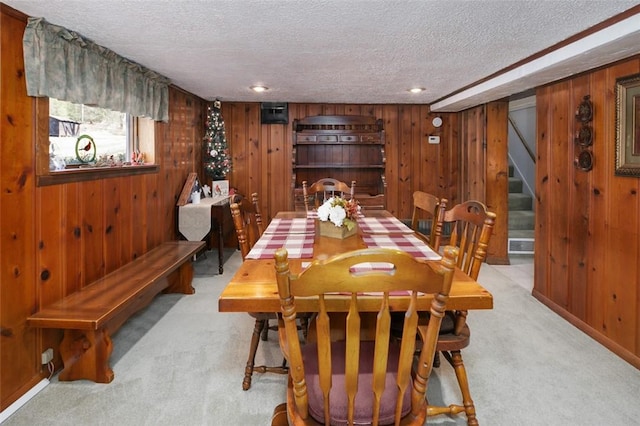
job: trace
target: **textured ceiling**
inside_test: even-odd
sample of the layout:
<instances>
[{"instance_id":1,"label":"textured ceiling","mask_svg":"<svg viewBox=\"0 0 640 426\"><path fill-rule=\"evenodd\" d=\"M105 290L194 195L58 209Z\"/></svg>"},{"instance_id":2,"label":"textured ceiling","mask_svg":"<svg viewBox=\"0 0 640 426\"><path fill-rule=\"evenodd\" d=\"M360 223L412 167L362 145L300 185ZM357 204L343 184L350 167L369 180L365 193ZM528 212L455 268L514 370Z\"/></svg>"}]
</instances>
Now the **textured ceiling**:
<instances>
[{"instance_id":1,"label":"textured ceiling","mask_svg":"<svg viewBox=\"0 0 640 426\"><path fill-rule=\"evenodd\" d=\"M597 48L575 51L572 58L550 57L536 69L519 69L497 87L479 86L443 100L456 92L605 20L638 5L637 1L611 0L598 1L570 0L547 1L361 0L0 0L27 15L44 18L51 23L67 27L120 54L170 78L174 84L205 99L219 98L223 101L333 103L428 103L441 110L457 110L513 94L562 77L640 52L640 17L631 17L622 30L623 36L604 34L605 40ZM248 86L264 83L270 90L261 94L252 93ZM421 94L410 94L407 89L416 86L426 88Z\"/></svg>"}]
</instances>

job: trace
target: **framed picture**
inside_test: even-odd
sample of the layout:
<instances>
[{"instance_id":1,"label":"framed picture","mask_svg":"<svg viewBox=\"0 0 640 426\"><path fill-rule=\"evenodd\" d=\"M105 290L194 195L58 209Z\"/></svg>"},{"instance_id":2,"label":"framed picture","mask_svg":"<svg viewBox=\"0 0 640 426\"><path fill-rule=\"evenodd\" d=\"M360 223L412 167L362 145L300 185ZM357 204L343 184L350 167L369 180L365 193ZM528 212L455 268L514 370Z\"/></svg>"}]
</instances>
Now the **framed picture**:
<instances>
[{"instance_id":1,"label":"framed picture","mask_svg":"<svg viewBox=\"0 0 640 426\"><path fill-rule=\"evenodd\" d=\"M631 176L640 177L640 74L639 74L616 79L616 132L615 155L615 174L622 176Z\"/></svg>"},{"instance_id":2,"label":"framed picture","mask_svg":"<svg viewBox=\"0 0 640 426\"><path fill-rule=\"evenodd\" d=\"M229 181L227 180L218 180L216 181L212 181L212 186L211 190L212 194L213 197L220 196L228 196L229 194Z\"/></svg>"}]
</instances>

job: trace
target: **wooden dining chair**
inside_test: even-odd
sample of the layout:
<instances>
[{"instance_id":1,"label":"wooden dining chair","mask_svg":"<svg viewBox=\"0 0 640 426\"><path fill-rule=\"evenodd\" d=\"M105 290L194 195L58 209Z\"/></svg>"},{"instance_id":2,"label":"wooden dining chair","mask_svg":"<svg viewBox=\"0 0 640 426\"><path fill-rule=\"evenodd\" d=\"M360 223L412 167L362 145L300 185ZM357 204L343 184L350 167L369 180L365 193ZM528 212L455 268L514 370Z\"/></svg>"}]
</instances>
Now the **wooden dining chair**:
<instances>
[{"instance_id":1,"label":"wooden dining chair","mask_svg":"<svg viewBox=\"0 0 640 426\"><path fill-rule=\"evenodd\" d=\"M478 201L471 200L457 205L444 212L442 219L443 223L451 225L451 233L448 244L459 247L459 253L456 265L473 279L477 280L481 266L486 259L488 246L496 217L495 213L488 211L485 205ZM437 352L434 362L435 367L439 367L439 356L440 352L454 369L462 397L462 403L445 406L428 406L428 415L447 414L454 415L465 411L468 425L478 425L474 403L471 397L467 373L462 359L461 350L467 347L470 341L470 329L466 321L468 311L447 311L443 320L437 344ZM435 251L440 248L435 246Z\"/></svg>"},{"instance_id":2,"label":"wooden dining chair","mask_svg":"<svg viewBox=\"0 0 640 426\"><path fill-rule=\"evenodd\" d=\"M443 260L439 262L423 262L400 250L377 248L362 249L334 256L324 261L316 260L300 274L290 273L286 249L282 248L275 252L275 269L281 308L279 319L280 346L290 365L286 404L276 407L273 419L283 420L282 412L286 411L290 424L300 425L335 424L392 424L423 425L427 416L425 395L432 366L438 331L450 290L458 248L451 247L444 250ZM409 295L404 324L405 336L396 342L390 335L390 292L405 291ZM308 342L301 348L295 323L299 298L312 299L318 310ZM418 327L417 294L433 295L430 311L432 320L425 326ZM413 365L417 331L422 335L423 346L418 363ZM387 263L387 270L361 270L358 265L364 266ZM343 304L325 303L339 293L345 298ZM345 335L344 339L332 340L332 331L339 328ZM369 329L368 318L375 322L375 331L372 323Z\"/></svg>"},{"instance_id":3,"label":"wooden dining chair","mask_svg":"<svg viewBox=\"0 0 640 426\"><path fill-rule=\"evenodd\" d=\"M441 199L432 194L421 191L415 191L413 194L413 207L411 223L411 227L415 232L416 236L420 238L432 247L439 247L442 233L442 224L443 216L447 203L446 197ZM428 220L428 227L425 228L422 224L424 220Z\"/></svg>"},{"instance_id":4,"label":"wooden dining chair","mask_svg":"<svg viewBox=\"0 0 640 426\"><path fill-rule=\"evenodd\" d=\"M314 207L317 208L329 198L337 195L343 198L350 199L354 198L356 181L352 181L350 186L343 182L332 178L324 178L315 182L309 186L306 180L302 182L303 193L305 208L307 212L311 210ZM313 199L313 206L311 204L311 199Z\"/></svg>"},{"instance_id":5,"label":"wooden dining chair","mask_svg":"<svg viewBox=\"0 0 640 426\"><path fill-rule=\"evenodd\" d=\"M230 207L243 262L255 243L260 237L264 231L259 205L258 193L253 193L250 200L244 197L235 194L231 201ZM248 314L255 318L255 323L251 339L249 354L246 365L242 386L244 390L248 390L251 386L253 372L286 374L288 370L285 363L280 366L255 366L255 358L260 340L266 341L268 337L267 334L270 328L269 319L277 319L276 313L257 312ZM276 325L271 328L276 331Z\"/></svg>"},{"instance_id":6,"label":"wooden dining chair","mask_svg":"<svg viewBox=\"0 0 640 426\"><path fill-rule=\"evenodd\" d=\"M250 200L238 194L233 195L230 205L231 213L235 228L239 246L243 261L255 243L260 237L264 231L264 227L260 211L258 193L253 193Z\"/></svg>"}]
</instances>

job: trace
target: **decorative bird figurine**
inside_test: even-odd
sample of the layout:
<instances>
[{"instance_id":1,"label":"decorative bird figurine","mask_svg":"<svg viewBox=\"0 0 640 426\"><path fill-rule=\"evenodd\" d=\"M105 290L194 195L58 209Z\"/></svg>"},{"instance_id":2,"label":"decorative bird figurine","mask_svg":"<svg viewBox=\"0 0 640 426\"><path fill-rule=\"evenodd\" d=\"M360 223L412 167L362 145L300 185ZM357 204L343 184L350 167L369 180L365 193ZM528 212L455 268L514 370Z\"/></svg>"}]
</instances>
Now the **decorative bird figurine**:
<instances>
[{"instance_id":1,"label":"decorative bird figurine","mask_svg":"<svg viewBox=\"0 0 640 426\"><path fill-rule=\"evenodd\" d=\"M85 151L87 151L91 150L92 144L91 142L88 142L87 145L82 148L81 149Z\"/></svg>"}]
</instances>

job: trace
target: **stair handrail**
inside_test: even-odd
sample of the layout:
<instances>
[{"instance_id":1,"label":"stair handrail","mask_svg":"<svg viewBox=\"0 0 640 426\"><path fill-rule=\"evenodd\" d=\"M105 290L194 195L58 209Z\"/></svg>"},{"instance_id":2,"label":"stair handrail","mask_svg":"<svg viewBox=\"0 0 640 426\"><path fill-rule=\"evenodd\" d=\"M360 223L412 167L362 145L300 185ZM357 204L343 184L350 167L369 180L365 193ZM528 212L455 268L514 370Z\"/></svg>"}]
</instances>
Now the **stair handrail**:
<instances>
[{"instance_id":1,"label":"stair handrail","mask_svg":"<svg viewBox=\"0 0 640 426\"><path fill-rule=\"evenodd\" d=\"M519 139L521 143L529 155L534 165L536 163L535 156L532 150L529 146L526 140L509 114L508 119L508 120Z\"/></svg>"}]
</instances>

